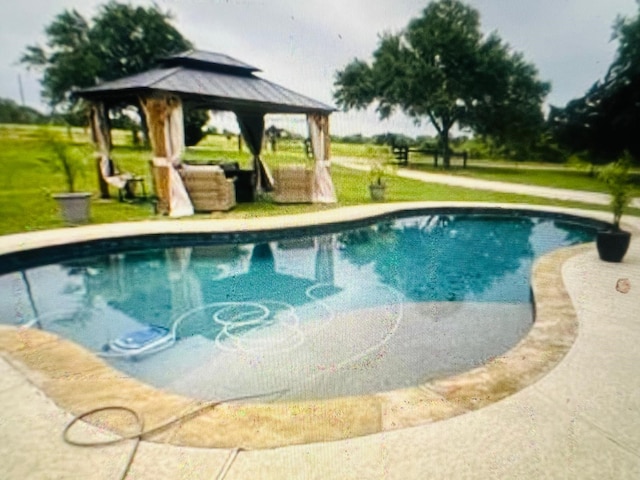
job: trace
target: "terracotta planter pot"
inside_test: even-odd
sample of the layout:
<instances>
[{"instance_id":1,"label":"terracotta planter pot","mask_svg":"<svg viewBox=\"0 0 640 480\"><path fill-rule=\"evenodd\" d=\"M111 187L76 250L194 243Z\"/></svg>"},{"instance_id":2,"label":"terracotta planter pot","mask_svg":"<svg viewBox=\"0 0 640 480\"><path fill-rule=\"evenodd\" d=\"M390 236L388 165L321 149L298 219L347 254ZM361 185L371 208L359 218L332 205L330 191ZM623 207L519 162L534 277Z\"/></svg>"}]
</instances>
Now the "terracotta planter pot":
<instances>
[{"instance_id":1,"label":"terracotta planter pot","mask_svg":"<svg viewBox=\"0 0 640 480\"><path fill-rule=\"evenodd\" d=\"M80 224L88 222L90 217L90 205L91 193L83 192L79 192L77 193L68 193L54 194L53 197L58 203L60 207L62 216L65 222L71 224Z\"/></svg>"},{"instance_id":2,"label":"terracotta planter pot","mask_svg":"<svg viewBox=\"0 0 640 480\"><path fill-rule=\"evenodd\" d=\"M628 232L620 230L614 230L610 231L598 231L596 244L600 259L609 262L621 262L629 247L631 234Z\"/></svg>"}]
</instances>

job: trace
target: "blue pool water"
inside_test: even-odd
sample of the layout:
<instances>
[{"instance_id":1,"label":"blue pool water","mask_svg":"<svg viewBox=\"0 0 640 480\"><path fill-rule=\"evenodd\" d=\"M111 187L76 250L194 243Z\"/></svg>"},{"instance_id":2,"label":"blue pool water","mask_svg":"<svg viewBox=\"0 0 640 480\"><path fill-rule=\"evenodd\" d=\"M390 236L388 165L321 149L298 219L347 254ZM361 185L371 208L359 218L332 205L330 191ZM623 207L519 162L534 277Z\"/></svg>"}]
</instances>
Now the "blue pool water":
<instances>
[{"instance_id":1,"label":"blue pool water","mask_svg":"<svg viewBox=\"0 0 640 480\"><path fill-rule=\"evenodd\" d=\"M410 386L434 378L470 369L510 349L530 329L533 319L529 279L534 259L558 247L593 240L596 227L564 218L461 213L425 215L391 219L311 236L265 236L265 241L199 242L140 250L108 251L0 275L0 322L48 330L79 343L120 370L157 387L203 399L213 399L285 390L284 398L317 398L368 393Z\"/></svg>"}]
</instances>

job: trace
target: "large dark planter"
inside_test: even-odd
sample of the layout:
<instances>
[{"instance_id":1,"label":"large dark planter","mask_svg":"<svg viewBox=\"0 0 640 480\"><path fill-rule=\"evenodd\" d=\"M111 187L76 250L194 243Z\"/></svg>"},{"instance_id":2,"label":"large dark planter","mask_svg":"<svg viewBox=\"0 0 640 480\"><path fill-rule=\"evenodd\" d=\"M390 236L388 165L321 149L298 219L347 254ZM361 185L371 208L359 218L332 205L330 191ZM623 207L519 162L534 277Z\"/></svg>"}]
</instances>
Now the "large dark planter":
<instances>
[{"instance_id":1,"label":"large dark planter","mask_svg":"<svg viewBox=\"0 0 640 480\"><path fill-rule=\"evenodd\" d=\"M631 234L628 232L620 230L614 230L610 231L598 231L596 244L600 259L609 262L621 262L629 247Z\"/></svg>"}]
</instances>

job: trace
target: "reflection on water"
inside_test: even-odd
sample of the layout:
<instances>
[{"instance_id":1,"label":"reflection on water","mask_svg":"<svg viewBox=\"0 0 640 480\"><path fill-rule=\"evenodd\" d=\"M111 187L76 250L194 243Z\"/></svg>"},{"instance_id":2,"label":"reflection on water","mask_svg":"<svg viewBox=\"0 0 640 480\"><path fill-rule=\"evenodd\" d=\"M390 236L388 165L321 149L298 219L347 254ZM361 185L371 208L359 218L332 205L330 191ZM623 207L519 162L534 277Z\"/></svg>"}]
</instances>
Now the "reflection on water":
<instances>
[{"instance_id":1,"label":"reflection on water","mask_svg":"<svg viewBox=\"0 0 640 480\"><path fill-rule=\"evenodd\" d=\"M181 247L96 256L0 276L0 322L47 329L71 339L100 354L115 339L155 324L176 336L171 348L135 362L122 358L108 359L114 366L145 381L191 395L213 398L224 393L251 393L263 388L286 388L301 398L350 394L407 386L431 377L471 368L512 347L531 326L529 275L533 259L558 246L592 240L594 231L558 220L470 215L438 215L400 219L332 235L254 244Z\"/></svg>"},{"instance_id":2,"label":"reflection on water","mask_svg":"<svg viewBox=\"0 0 640 480\"><path fill-rule=\"evenodd\" d=\"M363 230L342 234L341 239L344 246L342 252L345 257L360 265L371 263L382 281L397 288L413 301L462 301L466 299L493 301L526 301L528 297L528 278L523 278L522 285L524 291L515 292L503 289L494 294L483 297L488 291L497 292L490 287L509 273L515 272L526 262L530 262L532 256L531 235L534 224L531 219L523 218L488 222L481 217L437 216L405 220L394 225L382 224Z\"/></svg>"}]
</instances>

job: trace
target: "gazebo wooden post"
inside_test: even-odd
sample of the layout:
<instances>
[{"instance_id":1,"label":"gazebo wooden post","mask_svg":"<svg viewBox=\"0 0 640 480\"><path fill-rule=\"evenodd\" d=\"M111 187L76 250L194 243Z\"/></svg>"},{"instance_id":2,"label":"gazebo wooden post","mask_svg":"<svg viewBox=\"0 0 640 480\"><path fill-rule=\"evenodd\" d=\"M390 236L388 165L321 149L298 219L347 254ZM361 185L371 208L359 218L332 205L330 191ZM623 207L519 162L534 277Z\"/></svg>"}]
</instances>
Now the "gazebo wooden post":
<instances>
[{"instance_id":1,"label":"gazebo wooden post","mask_svg":"<svg viewBox=\"0 0 640 480\"><path fill-rule=\"evenodd\" d=\"M155 193L158 198L157 211L174 216L184 216L193 214L193 208L187 192L178 173L174 167L180 163L180 158L184 148L184 132L182 102L179 97L166 94L157 94L152 96L140 97L140 102L144 110L153 154L152 169Z\"/></svg>"},{"instance_id":2,"label":"gazebo wooden post","mask_svg":"<svg viewBox=\"0 0 640 480\"><path fill-rule=\"evenodd\" d=\"M327 168L330 172L331 162L330 160L331 156L331 143L329 121L329 115L323 115L324 119L322 123L322 129L324 140L324 158L327 163Z\"/></svg>"},{"instance_id":3,"label":"gazebo wooden post","mask_svg":"<svg viewBox=\"0 0 640 480\"><path fill-rule=\"evenodd\" d=\"M178 96L157 94L145 97L140 97L140 102L143 107L147 124L151 146L154 157L161 158L165 158L173 163L178 163L181 155L184 149L184 129L182 107L182 101Z\"/></svg>"},{"instance_id":4,"label":"gazebo wooden post","mask_svg":"<svg viewBox=\"0 0 640 480\"><path fill-rule=\"evenodd\" d=\"M102 172L101 164L104 156L109 157L112 143L111 138L108 111L104 102L91 102L90 111L90 119L92 138L97 150L95 160L98 184L101 198L106 199L110 198L108 185L104 179Z\"/></svg>"},{"instance_id":5,"label":"gazebo wooden post","mask_svg":"<svg viewBox=\"0 0 640 480\"><path fill-rule=\"evenodd\" d=\"M154 192L157 200L156 211L162 214L170 214L170 183L168 166L162 167L156 165L156 159L166 159L167 157L165 134L166 113L166 102L154 97L142 97L140 100L146 119L148 139L154 160L151 160L151 168Z\"/></svg>"}]
</instances>

